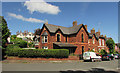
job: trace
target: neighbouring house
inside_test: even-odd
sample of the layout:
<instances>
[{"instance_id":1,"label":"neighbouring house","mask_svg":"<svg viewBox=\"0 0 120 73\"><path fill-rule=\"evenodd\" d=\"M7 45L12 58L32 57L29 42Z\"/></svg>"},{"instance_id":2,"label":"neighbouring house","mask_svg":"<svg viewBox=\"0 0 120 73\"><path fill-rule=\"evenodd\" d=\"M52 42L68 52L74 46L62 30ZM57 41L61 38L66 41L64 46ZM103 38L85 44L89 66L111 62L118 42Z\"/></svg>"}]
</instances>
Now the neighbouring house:
<instances>
[{"instance_id":1,"label":"neighbouring house","mask_svg":"<svg viewBox=\"0 0 120 73\"><path fill-rule=\"evenodd\" d=\"M20 31L16 32L18 38L21 38L26 41L31 42L33 40L34 34L31 32L26 31L22 32L21 31L19 32Z\"/></svg>"},{"instance_id":2,"label":"neighbouring house","mask_svg":"<svg viewBox=\"0 0 120 73\"><path fill-rule=\"evenodd\" d=\"M35 44L35 48L38 49L39 48L39 44L40 36L39 35L35 35L35 38L34 36L33 40Z\"/></svg>"},{"instance_id":3,"label":"neighbouring house","mask_svg":"<svg viewBox=\"0 0 120 73\"><path fill-rule=\"evenodd\" d=\"M10 44L14 44L10 41L11 37L10 35L7 39L7 45Z\"/></svg>"},{"instance_id":4,"label":"neighbouring house","mask_svg":"<svg viewBox=\"0 0 120 73\"><path fill-rule=\"evenodd\" d=\"M119 52L120 54L120 48L119 47L120 43L115 43L115 51Z\"/></svg>"},{"instance_id":5,"label":"neighbouring house","mask_svg":"<svg viewBox=\"0 0 120 73\"><path fill-rule=\"evenodd\" d=\"M100 31L96 32L95 33L95 29L93 28L90 33L89 33L87 29L87 25L85 25L81 24L77 25L77 21L75 21L74 20L73 25L72 27L66 27L54 25L46 23L43 26L41 30L40 34L39 49L68 49L69 51L69 53L79 54L83 54L83 52L87 51L92 50L96 52L98 52L102 49L108 50L107 49L105 41L106 43L106 36L100 35Z\"/></svg>"},{"instance_id":6,"label":"neighbouring house","mask_svg":"<svg viewBox=\"0 0 120 73\"><path fill-rule=\"evenodd\" d=\"M39 44L40 36L41 29L39 28L35 30L34 36L33 40L35 44L35 48L39 48Z\"/></svg>"}]
</instances>

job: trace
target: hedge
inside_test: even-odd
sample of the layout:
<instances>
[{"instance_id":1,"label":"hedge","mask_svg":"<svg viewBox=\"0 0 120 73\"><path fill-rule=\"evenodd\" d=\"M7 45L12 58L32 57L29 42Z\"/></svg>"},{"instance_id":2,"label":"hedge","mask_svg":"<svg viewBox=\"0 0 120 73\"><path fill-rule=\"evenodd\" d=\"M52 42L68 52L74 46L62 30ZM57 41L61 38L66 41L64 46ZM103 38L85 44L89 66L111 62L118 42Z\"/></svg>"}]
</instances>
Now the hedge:
<instances>
[{"instance_id":1,"label":"hedge","mask_svg":"<svg viewBox=\"0 0 120 73\"><path fill-rule=\"evenodd\" d=\"M67 58L69 55L69 50L65 49L46 49L48 50L44 49L14 49L12 50L13 49L9 50L10 51L6 52L8 56L16 56L21 57L34 58L38 57L43 58Z\"/></svg>"}]
</instances>

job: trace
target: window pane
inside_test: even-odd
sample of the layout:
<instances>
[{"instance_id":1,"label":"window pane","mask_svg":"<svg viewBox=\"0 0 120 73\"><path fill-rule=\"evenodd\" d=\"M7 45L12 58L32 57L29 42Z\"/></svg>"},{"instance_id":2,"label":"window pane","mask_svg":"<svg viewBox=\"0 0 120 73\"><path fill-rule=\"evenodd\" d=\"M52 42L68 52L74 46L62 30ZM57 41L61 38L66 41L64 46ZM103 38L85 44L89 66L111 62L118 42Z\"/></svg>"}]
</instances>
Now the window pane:
<instances>
[{"instance_id":1,"label":"window pane","mask_svg":"<svg viewBox=\"0 0 120 73\"><path fill-rule=\"evenodd\" d=\"M45 42L47 42L47 36L45 36Z\"/></svg>"},{"instance_id":2,"label":"window pane","mask_svg":"<svg viewBox=\"0 0 120 73\"><path fill-rule=\"evenodd\" d=\"M82 33L82 42L84 42L84 37Z\"/></svg>"},{"instance_id":3,"label":"window pane","mask_svg":"<svg viewBox=\"0 0 120 73\"><path fill-rule=\"evenodd\" d=\"M101 40L99 38L99 44L101 47Z\"/></svg>"},{"instance_id":4,"label":"window pane","mask_svg":"<svg viewBox=\"0 0 120 73\"><path fill-rule=\"evenodd\" d=\"M60 34L57 34L57 42L60 42Z\"/></svg>"},{"instance_id":5,"label":"window pane","mask_svg":"<svg viewBox=\"0 0 120 73\"><path fill-rule=\"evenodd\" d=\"M48 49L48 47L45 47L45 49Z\"/></svg>"},{"instance_id":6,"label":"window pane","mask_svg":"<svg viewBox=\"0 0 120 73\"><path fill-rule=\"evenodd\" d=\"M104 40L102 40L102 43L104 47Z\"/></svg>"}]
</instances>

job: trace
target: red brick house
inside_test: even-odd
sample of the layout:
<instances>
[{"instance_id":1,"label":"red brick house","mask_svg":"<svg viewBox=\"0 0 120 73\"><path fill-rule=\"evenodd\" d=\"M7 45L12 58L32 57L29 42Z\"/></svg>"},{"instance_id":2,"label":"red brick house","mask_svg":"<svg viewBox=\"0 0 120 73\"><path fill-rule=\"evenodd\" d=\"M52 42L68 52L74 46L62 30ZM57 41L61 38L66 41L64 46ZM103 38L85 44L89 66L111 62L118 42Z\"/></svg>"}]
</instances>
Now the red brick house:
<instances>
[{"instance_id":1,"label":"red brick house","mask_svg":"<svg viewBox=\"0 0 120 73\"><path fill-rule=\"evenodd\" d=\"M77 21L75 21L74 20L73 25L72 27L66 27L60 26L49 24L45 23L47 24L44 24L42 28L40 33L40 37L39 48L42 49L69 49L70 53L79 54L83 54L83 52L90 50L95 50L93 51L97 52L101 49L106 49L105 38L105 36L104 38L101 34L100 36L100 31L99 31L95 33L95 31L96 30L92 29L90 34L87 30L87 25L85 25L81 24L77 25Z\"/></svg>"},{"instance_id":2,"label":"red brick house","mask_svg":"<svg viewBox=\"0 0 120 73\"><path fill-rule=\"evenodd\" d=\"M115 51L119 52L120 54L120 48L119 47L120 43L115 43Z\"/></svg>"}]
</instances>

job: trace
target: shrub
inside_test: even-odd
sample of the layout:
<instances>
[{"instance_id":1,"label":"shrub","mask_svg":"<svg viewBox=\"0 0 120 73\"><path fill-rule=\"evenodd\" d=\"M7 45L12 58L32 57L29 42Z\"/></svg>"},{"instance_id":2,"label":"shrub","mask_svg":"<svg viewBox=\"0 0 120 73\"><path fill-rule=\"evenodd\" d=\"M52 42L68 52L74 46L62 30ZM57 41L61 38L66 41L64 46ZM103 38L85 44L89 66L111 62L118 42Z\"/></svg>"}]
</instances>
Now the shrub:
<instances>
[{"instance_id":1,"label":"shrub","mask_svg":"<svg viewBox=\"0 0 120 73\"><path fill-rule=\"evenodd\" d=\"M34 43L33 42L29 42L31 43L28 43L29 48L30 47L34 47Z\"/></svg>"},{"instance_id":2,"label":"shrub","mask_svg":"<svg viewBox=\"0 0 120 73\"><path fill-rule=\"evenodd\" d=\"M19 50L22 50L20 48L18 49L10 49L6 51L7 56L18 56Z\"/></svg>"},{"instance_id":3,"label":"shrub","mask_svg":"<svg viewBox=\"0 0 120 73\"><path fill-rule=\"evenodd\" d=\"M19 47L22 48L26 48L27 46L27 42L22 40L22 41L19 42Z\"/></svg>"},{"instance_id":4,"label":"shrub","mask_svg":"<svg viewBox=\"0 0 120 73\"><path fill-rule=\"evenodd\" d=\"M101 48L100 54L102 55L107 54L106 50L102 49Z\"/></svg>"},{"instance_id":5,"label":"shrub","mask_svg":"<svg viewBox=\"0 0 120 73\"><path fill-rule=\"evenodd\" d=\"M11 42L15 43L13 44L22 48L26 48L27 46L27 42L23 40L21 39L23 38L11 38Z\"/></svg>"},{"instance_id":6,"label":"shrub","mask_svg":"<svg viewBox=\"0 0 120 73\"><path fill-rule=\"evenodd\" d=\"M5 51L6 55L11 56L17 56L18 52L18 50L22 49L18 46L14 45L8 45Z\"/></svg>"},{"instance_id":7,"label":"shrub","mask_svg":"<svg viewBox=\"0 0 120 73\"><path fill-rule=\"evenodd\" d=\"M22 57L33 58L34 56L34 58L38 57L45 58L67 58L69 55L69 50L65 49L47 49L49 50L43 49L12 49L11 51L10 49L8 53L7 51L8 56L17 56Z\"/></svg>"},{"instance_id":8,"label":"shrub","mask_svg":"<svg viewBox=\"0 0 120 73\"><path fill-rule=\"evenodd\" d=\"M94 52L94 50L90 50L90 52Z\"/></svg>"}]
</instances>

